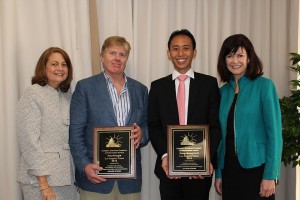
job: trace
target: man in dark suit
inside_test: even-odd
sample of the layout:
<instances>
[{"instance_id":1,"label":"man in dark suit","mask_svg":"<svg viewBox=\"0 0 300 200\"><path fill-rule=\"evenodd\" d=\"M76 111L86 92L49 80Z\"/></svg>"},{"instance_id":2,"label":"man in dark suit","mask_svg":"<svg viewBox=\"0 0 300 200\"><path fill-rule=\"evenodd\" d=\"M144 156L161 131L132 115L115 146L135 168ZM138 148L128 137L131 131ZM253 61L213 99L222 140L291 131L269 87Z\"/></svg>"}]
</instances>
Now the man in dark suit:
<instances>
[{"instance_id":1,"label":"man in dark suit","mask_svg":"<svg viewBox=\"0 0 300 200\"><path fill-rule=\"evenodd\" d=\"M104 68L104 72L78 82L72 97L70 111L70 140L69 140L71 151L76 168L76 181L77 185L81 190L80 195L81 199L98 200L109 200L113 199L120 200L137 200L141 199L141 185L142 177L140 148L146 145L148 141L147 112L148 96L148 89L142 84L126 76L124 72L129 55L130 49L129 43L123 37L113 36L106 39L102 47L100 58ZM118 126L133 126L133 130L134 136L131 138L136 148L136 179L122 179L116 180L110 179L106 179L96 174L97 171L101 171L103 168L93 163L93 134L94 128L101 126L111 127Z\"/></svg>"},{"instance_id":2,"label":"man in dark suit","mask_svg":"<svg viewBox=\"0 0 300 200\"><path fill-rule=\"evenodd\" d=\"M188 75L184 82L185 86L185 111L182 124L192 125L209 124L210 149L211 161L210 172L213 173L213 165L215 169L216 152L221 136L218 115L219 111L220 95L216 78L206 75L194 72L191 68L193 58L196 56L196 43L193 35L187 29L183 29L172 32L168 42L168 58L172 61L174 68L173 73L167 76L152 82L149 94L148 113L148 120L149 134L152 145L157 154L155 173L160 180L160 194L162 200L209 200L209 193L212 181L211 177L196 176L188 178L172 178L168 177L167 133L167 125L179 125L179 114L176 98L178 91L179 80L178 79L179 75Z\"/></svg>"}]
</instances>

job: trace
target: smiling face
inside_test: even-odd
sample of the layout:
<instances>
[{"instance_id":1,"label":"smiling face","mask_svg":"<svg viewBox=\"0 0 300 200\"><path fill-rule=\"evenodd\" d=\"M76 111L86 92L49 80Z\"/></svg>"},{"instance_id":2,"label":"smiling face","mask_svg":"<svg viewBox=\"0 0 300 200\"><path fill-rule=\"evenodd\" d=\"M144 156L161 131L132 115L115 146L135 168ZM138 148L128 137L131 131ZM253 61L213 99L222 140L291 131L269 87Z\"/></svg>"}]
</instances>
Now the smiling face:
<instances>
[{"instance_id":1,"label":"smiling face","mask_svg":"<svg viewBox=\"0 0 300 200\"><path fill-rule=\"evenodd\" d=\"M193 49L193 46L192 41L188 36L182 35L176 35L172 40L170 44L170 47L167 53L169 58L172 62L174 66L174 69L180 73L180 74L184 74L191 68L191 64L193 59L196 55L196 49Z\"/></svg>"},{"instance_id":2,"label":"smiling face","mask_svg":"<svg viewBox=\"0 0 300 200\"><path fill-rule=\"evenodd\" d=\"M48 85L56 89L58 88L61 83L67 79L68 75L68 67L63 57L60 53L53 53L49 58L46 64L45 73L48 80Z\"/></svg>"},{"instance_id":3,"label":"smiling face","mask_svg":"<svg viewBox=\"0 0 300 200\"><path fill-rule=\"evenodd\" d=\"M113 46L109 46L101 55L101 59L103 66L104 70L105 68L105 73L110 77L117 75L123 75L124 71L126 67L126 63L128 59L128 54L127 56L126 50L123 46L119 45L111 45Z\"/></svg>"},{"instance_id":4,"label":"smiling face","mask_svg":"<svg viewBox=\"0 0 300 200\"><path fill-rule=\"evenodd\" d=\"M237 51L234 53L232 52L227 55L226 56L225 60L226 60L227 69L233 74L235 80L237 80L241 78L246 71L248 62L249 62L248 56L246 50L243 48L239 47Z\"/></svg>"}]
</instances>

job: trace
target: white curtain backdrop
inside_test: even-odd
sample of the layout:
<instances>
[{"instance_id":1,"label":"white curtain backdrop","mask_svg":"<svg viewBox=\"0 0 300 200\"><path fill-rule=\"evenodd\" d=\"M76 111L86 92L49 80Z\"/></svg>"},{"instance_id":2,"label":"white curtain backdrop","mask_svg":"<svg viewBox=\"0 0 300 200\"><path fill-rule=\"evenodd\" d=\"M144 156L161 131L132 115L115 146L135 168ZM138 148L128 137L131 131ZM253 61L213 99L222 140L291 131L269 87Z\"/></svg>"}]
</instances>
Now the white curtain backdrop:
<instances>
[{"instance_id":1,"label":"white curtain backdrop","mask_svg":"<svg viewBox=\"0 0 300 200\"><path fill-rule=\"evenodd\" d=\"M126 71L127 75L142 82L149 88L151 81L171 73L173 68L166 55L168 38L172 31L183 28L189 29L196 38L198 54L193 63L193 70L218 77L216 68L218 53L223 40L231 34L242 33L248 36L253 43L257 52L264 64L265 76L271 78L275 83L280 97L289 94L289 88L288 81L297 77L285 68L289 63L288 52L297 52L298 32L298 20L299 0L152 0L96 0L97 4L100 46L109 35L120 35L126 37L133 49L128 62ZM68 52L74 66L74 80L72 84L72 90L78 80L92 75L90 41L89 0L0 0L0 128L0 200L22 200L22 195L16 179L16 174L19 155L16 134L16 107L18 99L26 87L30 85L31 78L38 58L45 49L51 46L59 46ZM158 187L159 182L153 173L156 155L150 144L143 151L143 177L142 200L160 200ZM282 178L278 187L277 200L296 200L296 177L296 169L289 167L282 167ZM212 187L210 200L221 200Z\"/></svg>"},{"instance_id":2,"label":"white curtain backdrop","mask_svg":"<svg viewBox=\"0 0 300 200\"><path fill-rule=\"evenodd\" d=\"M37 60L44 50L51 46L57 46L66 50L70 56L75 68L74 77L77 80L91 75L90 43L90 39L88 7L88 1L77 0L0 0L0 91L1 95L0 102L0 128L0 200L22 200L21 193L16 177L19 155L19 150L16 135L16 107L19 97L26 87L30 85ZM74 89L75 80L72 86Z\"/></svg>"}]
</instances>

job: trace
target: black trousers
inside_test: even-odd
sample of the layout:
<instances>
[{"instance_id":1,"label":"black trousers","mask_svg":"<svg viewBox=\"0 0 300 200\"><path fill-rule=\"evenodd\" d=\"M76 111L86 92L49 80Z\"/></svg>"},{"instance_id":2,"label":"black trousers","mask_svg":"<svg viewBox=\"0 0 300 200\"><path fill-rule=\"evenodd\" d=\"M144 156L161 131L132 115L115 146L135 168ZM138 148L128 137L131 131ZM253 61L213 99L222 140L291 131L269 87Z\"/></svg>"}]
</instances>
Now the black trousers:
<instances>
[{"instance_id":1,"label":"black trousers","mask_svg":"<svg viewBox=\"0 0 300 200\"><path fill-rule=\"evenodd\" d=\"M211 177L207 177L203 180L199 179L193 179L183 178L175 180L176 179L162 180L160 182L160 190L161 200L209 200L209 192L211 187L212 179Z\"/></svg>"},{"instance_id":2,"label":"black trousers","mask_svg":"<svg viewBox=\"0 0 300 200\"><path fill-rule=\"evenodd\" d=\"M225 200L275 200L275 195L267 198L265 197L260 197L259 193L260 189L260 185L263 177L264 165L250 169L246 169L242 168L238 160L237 155L236 157L234 152L226 151L225 162L224 168L222 172L222 199Z\"/></svg>"}]
</instances>

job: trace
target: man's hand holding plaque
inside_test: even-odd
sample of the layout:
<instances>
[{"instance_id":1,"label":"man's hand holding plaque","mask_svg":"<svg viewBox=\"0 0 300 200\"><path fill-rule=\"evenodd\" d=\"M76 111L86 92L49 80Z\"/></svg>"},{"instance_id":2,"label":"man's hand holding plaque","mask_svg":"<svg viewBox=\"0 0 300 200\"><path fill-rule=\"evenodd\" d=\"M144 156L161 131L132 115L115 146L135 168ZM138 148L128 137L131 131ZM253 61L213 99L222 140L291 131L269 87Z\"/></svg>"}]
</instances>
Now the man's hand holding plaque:
<instances>
[{"instance_id":1,"label":"man's hand holding plaque","mask_svg":"<svg viewBox=\"0 0 300 200\"><path fill-rule=\"evenodd\" d=\"M102 177L97 175L98 171L102 171L103 168L95 164L90 163L90 164L87 165L84 169L84 171L88 180L93 183L96 184L98 184L106 181L106 179Z\"/></svg>"},{"instance_id":2,"label":"man's hand holding plaque","mask_svg":"<svg viewBox=\"0 0 300 200\"><path fill-rule=\"evenodd\" d=\"M133 143L136 149L138 148L142 139L143 135L143 133L140 127L135 123L134 122L132 131L132 135L133 136L129 137L135 141Z\"/></svg>"},{"instance_id":3,"label":"man's hand holding plaque","mask_svg":"<svg viewBox=\"0 0 300 200\"><path fill-rule=\"evenodd\" d=\"M182 177L180 176L169 176L168 158L167 154L162 160L162 164L161 166L163 169L167 177L171 179L179 179ZM205 176L204 176L200 174L196 176L192 176L188 177L191 179L204 179ZM213 167L213 166L210 162L209 169L209 174L212 175L214 170Z\"/></svg>"},{"instance_id":4,"label":"man's hand holding plaque","mask_svg":"<svg viewBox=\"0 0 300 200\"><path fill-rule=\"evenodd\" d=\"M142 133L140 128L135 123L133 126L127 127L118 126L116 127L98 127L94 129L94 165L89 167L93 170L97 169L97 175L101 176L102 180L91 176L92 181L105 181L105 178L136 178L136 163L135 150L138 146L140 142L142 137Z\"/></svg>"}]
</instances>

